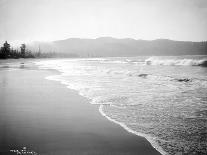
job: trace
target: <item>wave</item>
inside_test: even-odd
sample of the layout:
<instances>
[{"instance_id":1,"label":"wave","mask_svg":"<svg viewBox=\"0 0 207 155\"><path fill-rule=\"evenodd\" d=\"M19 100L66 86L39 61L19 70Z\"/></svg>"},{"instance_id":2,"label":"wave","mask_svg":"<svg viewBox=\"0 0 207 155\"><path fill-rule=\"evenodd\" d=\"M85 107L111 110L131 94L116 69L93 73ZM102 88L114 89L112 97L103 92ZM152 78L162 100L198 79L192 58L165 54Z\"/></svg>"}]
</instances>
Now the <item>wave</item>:
<instances>
[{"instance_id":1,"label":"wave","mask_svg":"<svg viewBox=\"0 0 207 155\"><path fill-rule=\"evenodd\" d=\"M154 81L154 80L158 81L167 82L179 82L185 84L190 84L195 87L195 86L204 87L206 88L207 86L207 80L205 79L183 77L178 78L176 77L170 76L156 75L152 74L140 73L128 73L126 74L130 77L136 77L144 79L149 79L150 81Z\"/></svg>"},{"instance_id":2,"label":"wave","mask_svg":"<svg viewBox=\"0 0 207 155\"><path fill-rule=\"evenodd\" d=\"M130 78L133 77L135 77L143 79L147 79L151 81L157 80L155 81L160 81L164 82L164 81L168 82L172 81L172 82L189 83L199 85L207 86L207 80L204 79L184 77L177 78L179 77L175 77L168 75L170 76L165 75L167 76L161 75L151 74L143 72L140 73L139 71L117 71L112 69L110 70L111 69L107 70L106 69L105 73L113 76L115 75L122 76L120 75L125 76L126 76Z\"/></svg>"},{"instance_id":3,"label":"wave","mask_svg":"<svg viewBox=\"0 0 207 155\"><path fill-rule=\"evenodd\" d=\"M150 109L143 104L154 101L154 95L159 95L156 99L160 101L159 105L161 108L163 99L168 99L169 94L174 96L174 92L184 95L189 95L187 91L196 90L201 90L201 96L205 96L205 91L207 87L207 81L204 76L192 76L192 74L172 74L165 69L173 69L175 68L167 67L161 68L162 72L155 70L154 72L154 67L144 65L146 57L140 61L140 65L143 61L143 65L139 66L132 65L138 61L135 57L133 61L131 57L126 60L127 61L120 59L111 60L111 58L106 60L102 59L90 60L85 59L84 63L77 61L77 62L61 60L62 61L57 60L35 63L42 69L54 69L59 70L60 74L47 77L45 78L49 80L58 81L70 89L76 90L81 96L88 98L91 104L99 104L99 110L101 114L109 120L119 125L129 132L139 136L145 137L151 144L156 149L163 154L168 154L161 148L166 148L168 144L168 142L162 142L166 139L156 134L146 132L147 134L139 130L131 128L129 123L121 119L118 121L112 111L113 116L108 115L106 107L111 106L122 109L120 112L127 113L127 107L131 106L129 109L138 110L132 107L138 105L142 108ZM155 60L164 62L167 60L179 61L184 60L183 56L178 58L174 57L151 57L150 62ZM170 98L169 104L174 101L176 106L177 99L180 99L179 96L175 98ZM160 95L158 94L157 87L162 92L169 89L166 94ZM102 62L113 63L112 65L103 65ZM193 68L185 67L177 67L184 70ZM205 70L205 68L193 67L197 72L197 69ZM194 58L186 58L185 60L196 60L195 56ZM194 102L189 99L182 103L189 102ZM122 61L129 63L122 66ZM204 103L206 99L202 99L200 104ZM161 116L158 112L154 112L156 115ZM169 137L169 142L170 142L174 139ZM174 150L177 147L172 144ZM204 58L202 57L197 59L204 60ZM163 70L168 72L163 74ZM164 126L159 126L158 130ZM148 64L152 66L156 64ZM167 152L171 150L167 148ZM203 115L202 117L198 119L203 119ZM181 112L178 109L177 112ZM168 132L164 133L167 135ZM204 113L203 111L200 115ZM178 149L182 147L181 145Z\"/></svg>"},{"instance_id":4,"label":"wave","mask_svg":"<svg viewBox=\"0 0 207 155\"><path fill-rule=\"evenodd\" d=\"M206 57L205 59L185 59L187 58L181 59L164 59L156 57L151 57L145 60L145 62L146 65L159 65L174 66L198 66L207 67L207 61Z\"/></svg>"},{"instance_id":5,"label":"wave","mask_svg":"<svg viewBox=\"0 0 207 155\"><path fill-rule=\"evenodd\" d=\"M113 119L105 114L103 110L103 106L107 105L109 106L113 106L109 103L99 103L102 102L97 100L100 98L91 98L84 93L81 92L81 90L79 90L76 88L71 87L67 81L60 78L62 76L60 75L51 75L53 76L49 76L45 77L45 79L54 81L58 81L62 84L67 86L67 88L72 89L76 91L78 91L79 95L80 95L89 99L91 104L99 104L99 111L101 114L103 116L109 120L110 121L119 125L123 128L128 132L136 135L139 136L143 137L147 139L147 141L149 141L153 148L154 148L163 155L168 155L168 153L164 151L160 145L156 142L156 138L152 136L146 134L140 133L131 129L125 124L121 122L119 122L114 119Z\"/></svg>"},{"instance_id":6,"label":"wave","mask_svg":"<svg viewBox=\"0 0 207 155\"><path fill-rule=\"evenodd\" d=\"M103 116L109 120L110 121L119 125L123 128L128 132L136 135L139 136L146 138L150 143L152 146L154 148L163 155L167 155L168 153L163 150L156 141L156 138L152 137L152 136L141 133L138 132L131 129L125 124L121 122L119 122L106 115L103 110L103 106L105 105L100 105L99 107L99 111L101 114Z\"/></svg>"}]
</instances>

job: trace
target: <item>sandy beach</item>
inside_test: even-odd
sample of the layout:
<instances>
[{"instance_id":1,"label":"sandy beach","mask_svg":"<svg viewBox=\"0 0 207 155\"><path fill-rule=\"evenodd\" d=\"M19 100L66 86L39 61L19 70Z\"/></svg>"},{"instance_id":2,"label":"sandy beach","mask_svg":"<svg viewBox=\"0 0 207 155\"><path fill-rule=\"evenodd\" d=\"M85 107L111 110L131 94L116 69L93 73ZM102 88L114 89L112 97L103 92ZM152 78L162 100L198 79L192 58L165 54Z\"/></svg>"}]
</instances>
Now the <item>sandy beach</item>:
<instances>
[{"instance_id":1,"label":"sandy beach","mask_svg":"<svg viewBox=\"0 0 207 155\"><path fill-rule=\"evenodd\" d=\"M21 61L17 61L14 65L1 63L0 74L0 154L13 154L9 150L18 150L25 147L41 155L71 155L75 154L80 155L139 155L159 155L160 153L156 151L146 139L129 133L117 124L109 121L99 113L98 106L90 104L86 98L82 97L76 92L67 88L58 82L50 81L44 78L50 75L59 74L55 71L49 70L40 70L33 64L29 62L25 62L21 65Z\"/></svg>"}]
</instances>

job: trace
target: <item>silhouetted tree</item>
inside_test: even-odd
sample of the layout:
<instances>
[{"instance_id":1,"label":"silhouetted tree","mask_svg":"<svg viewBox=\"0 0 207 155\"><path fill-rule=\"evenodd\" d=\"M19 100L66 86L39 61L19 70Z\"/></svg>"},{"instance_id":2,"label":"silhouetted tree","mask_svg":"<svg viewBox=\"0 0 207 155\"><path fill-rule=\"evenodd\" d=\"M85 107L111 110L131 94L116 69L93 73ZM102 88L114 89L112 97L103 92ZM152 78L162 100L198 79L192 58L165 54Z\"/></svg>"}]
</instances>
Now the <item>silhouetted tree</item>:
<instances>
[{"instance_id":1,"label":"silhouetted tree","mask_svg":"<svg viewBox=\"0 0 207 155\"><path fill-rule=\"evenodd\" d=\"M3 44L3 48L2 46L0 52L1 50L0 55L0 57L6 59L4 58L8 58L10 55L10 44L7 43L7 41Z\"/></svg>"},{"instance_id":2,"label":"silhouetted tree","mask_svg":"<svg viewBox=\"0 0 207 155\"><path fill-rule=\"evenodd\" d=\"M21 49L21 53L22 57L25 57L26 45L24 44L22 44L20 48Z\"/></svg>"}]
</instances>

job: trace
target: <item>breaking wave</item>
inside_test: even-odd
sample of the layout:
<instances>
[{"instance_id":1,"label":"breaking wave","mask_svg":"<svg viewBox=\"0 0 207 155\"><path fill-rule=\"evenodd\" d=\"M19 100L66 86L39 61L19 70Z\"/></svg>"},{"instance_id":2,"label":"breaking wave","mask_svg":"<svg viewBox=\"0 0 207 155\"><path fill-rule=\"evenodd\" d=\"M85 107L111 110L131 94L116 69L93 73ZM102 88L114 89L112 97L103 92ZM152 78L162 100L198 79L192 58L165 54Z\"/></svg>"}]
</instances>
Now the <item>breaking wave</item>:
<instances>
[{"instance_id":1,"label":"breaking wave","mask_svg":"<svg viewBox=\"0 0 207 155\"><path fill-rule=\"evenodd\" d=\"M207 67L207 61L206 57L205 59L185 59L187 58L181 59L163 59L156 57L151 57L145 60L145 62L146 65L159 65L174 66L198 66Z\"/></svg>"}]
</instances>

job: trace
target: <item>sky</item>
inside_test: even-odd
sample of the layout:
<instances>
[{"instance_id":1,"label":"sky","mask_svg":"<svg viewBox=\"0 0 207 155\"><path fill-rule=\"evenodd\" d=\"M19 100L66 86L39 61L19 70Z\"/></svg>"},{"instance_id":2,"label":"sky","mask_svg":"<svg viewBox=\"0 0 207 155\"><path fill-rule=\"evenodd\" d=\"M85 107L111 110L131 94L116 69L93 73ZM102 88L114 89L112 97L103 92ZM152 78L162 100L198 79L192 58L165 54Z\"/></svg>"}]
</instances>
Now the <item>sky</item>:
<instances>
[{"instance_id":1,"label":"sky","mask_svg":"<svg viewBox=\"0 0 207 155\"><path fill-rule=\"evenodd\" d=\"M7 40L14 43L36 41L47 41L60 40L68 38L95 38L107 36L118 38L129 38L149 40L160 39L168 39L186 41L202 41L207 40L207 0L0 0L0 41L3 41Z\"/></svg>"}]
</instances>

